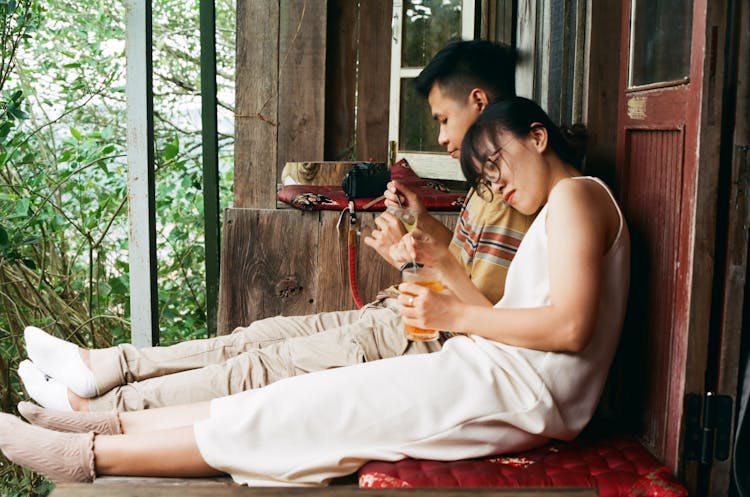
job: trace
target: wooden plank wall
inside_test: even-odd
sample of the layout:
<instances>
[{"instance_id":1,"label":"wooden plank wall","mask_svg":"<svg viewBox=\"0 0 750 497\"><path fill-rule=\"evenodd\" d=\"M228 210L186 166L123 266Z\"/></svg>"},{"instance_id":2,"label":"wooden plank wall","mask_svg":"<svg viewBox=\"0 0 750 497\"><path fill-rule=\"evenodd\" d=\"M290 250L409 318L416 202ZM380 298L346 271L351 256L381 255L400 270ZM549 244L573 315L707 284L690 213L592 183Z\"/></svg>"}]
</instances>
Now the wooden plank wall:
<instances>
[{"instance_id":1,"label":"wooden plank wall","mask_svg":"<svg viewBox=\"0 0 750 497\"><path fill-rule=\"evenodd\" d=\"M237 4L237 32L234 205L225 212L219 302L219 333L268 315L316 312L354 307L344 268L346 239L335 230L339 212L306 213L275 209L277 184L286 161L387 160L391 0L325 0L239 0ZM384 282L394 282L395 270L377 262L365 246L360 272L362 297L367 301ZM362 217L362 229L368 232L375 217L371 214Z\"/></svg>"},{"instance_id":2,"label":"wooden plank wall","mask_svg":"<svg viewBox=\"0 0 750 497\"><path fill-rule=\"evenodd\" d=\"M348 283L347 221L342 222L341 229L337 230L339 211L306 212L292 209L233 209L225 210L224 239L222 246L221 288L219 304L218 327L220 334L228 333L237 326L244 326L257 319L278 315L297 315L356 308ZM373 300L378 291L398 282L399 275L397 270L384 262L371 248L359 242L357 251L358 281L359 294L364 302ZM364 235L373 230L376 212L359 213L359 230ZM454 227L456 213L434 213L446 226Z\"/></svg>"},{"instance_id":3,"label":"wooden plank wall","mask_svg":"<svg viewBox=\"0 0 750 497\"><path fill-rule=\"evenodd\" d=\"M242 208L274 208L278 177L287 161L364 160L386 161L388 147L387 140L389 85L391 0L362 0L358 3L347 0L314 1L310 0L239 0L237 6L237 32L234 206Z\"/></svg>"}]
</instances>

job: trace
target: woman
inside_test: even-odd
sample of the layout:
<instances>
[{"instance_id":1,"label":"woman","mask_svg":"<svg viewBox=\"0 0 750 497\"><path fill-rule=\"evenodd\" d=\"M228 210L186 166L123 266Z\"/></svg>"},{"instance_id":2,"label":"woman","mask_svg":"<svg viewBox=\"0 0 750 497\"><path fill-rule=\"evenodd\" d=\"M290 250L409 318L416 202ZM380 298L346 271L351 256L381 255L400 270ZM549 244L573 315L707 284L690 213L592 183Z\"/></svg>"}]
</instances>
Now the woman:
<instances>
[{"instance_id":1,"label":"woman","mask_svg":"<svg viewBox=\"0 0 750 497\"><path fill-rule=\"evenodd\" d=\"M545 113L530 100L516 98L491 104L468 132L461 149L462 169L486 197L498 195L523 214L539 214L522 243L509 271L505 295L495 306L477 299L464 300L406 283L401 284L404 321L417 327L449 330L461 335L450 338L439 352L395 358L289 378L265 387L200 404L126 413L55 413L38 409L31 421L56 429L83 432L65 433L26 424L9 415L0 416L0 447L8 458L59 481L90 481L95 475L202 476L228 473L239 483L263 485L319 485L353 472L368 460L397 460L407 457L450 460L528 449L553 438L572 439L583 429L596 407L618 340L625 307L629 269L629 237L622 214L608 189L599 180L580 176L570 147ZM402 249L417 253L424 240L416 239Z\"/></svg>"}]
</instances>

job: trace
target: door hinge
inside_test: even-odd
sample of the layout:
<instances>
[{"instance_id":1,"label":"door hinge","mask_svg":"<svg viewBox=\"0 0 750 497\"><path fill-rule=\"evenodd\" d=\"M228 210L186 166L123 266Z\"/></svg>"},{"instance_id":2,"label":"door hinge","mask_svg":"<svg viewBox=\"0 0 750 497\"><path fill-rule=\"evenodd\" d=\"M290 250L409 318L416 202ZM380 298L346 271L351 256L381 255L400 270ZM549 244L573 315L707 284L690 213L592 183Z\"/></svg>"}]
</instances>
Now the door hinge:
<instances>
[{"instance_id":1,"label":"door hinge","mask_svg":"<svg viewBox=\"0 0 750 497\"><path fill-rule=\"evenodd\" d=\"M708 391L705 395L695 394L687 394L685 400L685 413L686 421L685 432L684 455L686 461L696 461L702 464L709 464L715 460L724 461L728 459L730 453L733 411L733 399L727 395L720 395Z\"/></svg>"}]
</instances>

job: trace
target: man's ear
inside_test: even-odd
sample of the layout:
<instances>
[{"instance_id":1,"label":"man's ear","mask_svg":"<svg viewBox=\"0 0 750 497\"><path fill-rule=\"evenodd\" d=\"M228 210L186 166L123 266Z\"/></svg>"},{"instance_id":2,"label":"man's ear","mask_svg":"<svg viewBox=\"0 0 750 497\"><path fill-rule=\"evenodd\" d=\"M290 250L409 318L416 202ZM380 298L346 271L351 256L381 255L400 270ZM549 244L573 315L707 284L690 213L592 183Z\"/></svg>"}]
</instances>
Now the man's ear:
<instances>
[{"instance_id":1,"label":"man's ear","mask_svg":"<svg viewBox=\"0 0 750 497\"><path fill-rule=\"evenodd\" d=\"M546 151L548 144L548 130L541 123L535 122L531 124L530 135L532 139L535 146L540 153Z\"/></svg>"},{"instance_id":2,"label":"man's ear","mask_svg":"<svg viewBox=\"0 0 750 497\"><path fill-rule=\"evenodd\" d=\"M490 101L488 94L484 90L480 88L475 88L470 91L469 97L469 104L476 107L479 112L484 111Z\"/></svg>"}]
</instances>

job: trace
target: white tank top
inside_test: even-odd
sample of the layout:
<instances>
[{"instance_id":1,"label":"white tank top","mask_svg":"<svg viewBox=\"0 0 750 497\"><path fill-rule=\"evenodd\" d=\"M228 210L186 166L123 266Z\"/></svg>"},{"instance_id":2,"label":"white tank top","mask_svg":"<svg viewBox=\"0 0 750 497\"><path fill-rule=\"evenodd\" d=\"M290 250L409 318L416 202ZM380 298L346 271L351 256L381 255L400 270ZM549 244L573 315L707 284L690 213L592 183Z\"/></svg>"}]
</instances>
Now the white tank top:
<instances>
[{"instance_id":1,"label":"white tank top","mask_svg":"<svg viewBox=\"0 0 750 497\"><path fill-rule=\"evenodd\" d=\"M598 178L578 176L577 180L594 181L607 191L618 212L620 224L616 238L604 258L603 277L596 323L592 338L585 350L578 354L547 352L514 347L516 353L521 355L530 363L553 398L564 426L555 427L554 432L561 430L558 436L575 436L580 432L593 414L604 386L609 368L617 347L626 308L630 270L630 242L628 230L621 211L608 187ZM502 308L525 308L550 305L550 289L548 259L548 239L545 227L547 208L546 204L541 210L525 236L511 265L507 276L504 297L494 306ZM500 344L501 348L508 349L506 345Z\"/></svg>"}]
</instances>

